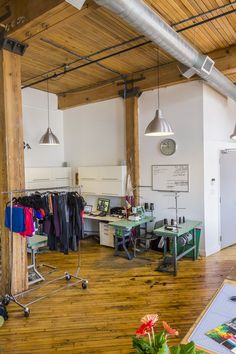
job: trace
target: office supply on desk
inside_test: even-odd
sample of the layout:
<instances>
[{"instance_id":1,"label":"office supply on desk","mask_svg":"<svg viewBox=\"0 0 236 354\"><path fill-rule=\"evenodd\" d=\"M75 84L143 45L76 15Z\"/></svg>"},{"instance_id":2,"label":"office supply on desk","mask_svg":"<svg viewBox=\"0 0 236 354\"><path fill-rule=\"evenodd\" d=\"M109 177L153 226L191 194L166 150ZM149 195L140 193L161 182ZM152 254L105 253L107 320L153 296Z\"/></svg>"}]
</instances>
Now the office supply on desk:
<instances>
[{"instance_id":1,"label":"office supply on desk","mask_svg":"<svg viewBox=\"0 0 236 354\"><path fill-rule=\"evenodd\" d=\"M128 220L133 221L137 221L141 220L141 217L138 215L130 215L128 218Z\"/></svg>"},{"instance_id":2,"label":"office supply on desk","mask_svg":"<svg viewBox=\"0 0 236 354\"><path fill-rule=\"evenodd\" d=\"M221 324L213 329L205 333L208 337L215 341L225 348L229 350L230 352L235 353L236 351L236 318L233 318L225 323Z\"/></svg>"},{"instance_id":3,"label":"office supply on desk","mask_svg":"<svg viewBox=\"0 0 236 354\"><path fill-rule=\"evenodd\" d=\"M85 205L84 209L84 213L89 215L92 211L92 207L93 209L92 205Z\"/></svg>"},{"instance_id":4,"label":"office supply on desk","mask_svg":"<svg viewBox=\"0 0 236 354\"><path fill-rule=\"evenodd\" d=\"M125 213L125 208L123 207L114 207L110 209L110 215L122 216L123 217Z\"/></svg>"}]
</instances>

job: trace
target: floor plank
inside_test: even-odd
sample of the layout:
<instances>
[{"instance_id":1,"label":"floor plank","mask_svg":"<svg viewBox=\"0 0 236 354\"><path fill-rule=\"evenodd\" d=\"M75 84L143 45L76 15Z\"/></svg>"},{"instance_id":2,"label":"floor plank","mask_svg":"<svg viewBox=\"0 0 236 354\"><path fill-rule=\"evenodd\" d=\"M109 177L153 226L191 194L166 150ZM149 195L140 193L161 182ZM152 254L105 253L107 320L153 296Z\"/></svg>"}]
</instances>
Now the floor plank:
<instances>
[{"instance_id":1,"label":"floor plank","mask_svg":"<svg viewBox=\"0 0 236 354\"><path fill-rule=\"evenodd\" d=\"M181 340L209 301L215 291L229 274L235 274L232 270L236 262L236 245L209 257L193 262L187 259L179 261L179 271L176 277L167 274L156 272L157 260L161 257L154 252L143 253L131 261L121 257L114 257L112 249L100 246L92 239L82 240L81 261L81 275L89 279L89 288L84 290L78 285L67 288L45 300L36 303L31 306L31 314L29 318L24 318L21 310L13 304L8 305L9 319L0 330L0 354L25 353L71 353L92 354L105 353L109 354L132 353L131 337L139 325L140 318L148 313L158 313L161 320L165 320L180 332L180 336L171 342L176 343ZM65 271L75 273L77 265L77 256L74 252L67 255L55 252L48 252L38 256L38 262L51 264L57 266L58 270L48 276L48 280L52 279L59 275L63 275ZM63 280L38 290L24 298L24 302L66 285L67 281Z\"/></svg>"}]
</instances>

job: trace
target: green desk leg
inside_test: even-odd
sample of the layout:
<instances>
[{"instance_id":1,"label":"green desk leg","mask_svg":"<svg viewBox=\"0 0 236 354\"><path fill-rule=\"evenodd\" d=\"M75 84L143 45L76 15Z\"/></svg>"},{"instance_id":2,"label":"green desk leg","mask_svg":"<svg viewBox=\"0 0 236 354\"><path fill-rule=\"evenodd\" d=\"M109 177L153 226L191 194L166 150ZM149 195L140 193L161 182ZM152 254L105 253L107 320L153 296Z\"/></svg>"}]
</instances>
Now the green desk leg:
<instances>
[{"instance_id":1,"label":"green desk leg","mask_svg":"<svg viewBox=\"0 0 236 354\"><path fill-rule=\"evenodd\" d=\"M175 277L177 274L177 238L178 237L174 236L173 241L173 259L174 273L173 271Z\"/></svg>"},{"instance_id":2,"label":"green desk leg","mask_svg":"<svg viewBox=\"0 0 236 354\"><path fill-rule=\"evenodd\" d=\"M119 256L119 246L122 246L123 250L124 250L126 255L129 260L131 260L133 257L129 252L126 246L126 242L129 241L129 234L125 235L121 236L123 237L119 237L115 235L115 250L114 254L115 256Z\"/></svg>"},{"instance_id":3,"label":"green desk leg","mask_svg":"<svg viewBox=\"0 0 236 354\"><path fill-rule=\"evenodd\" d=\"M197 249L196 242L196 230L194 227L193 232L193 244L194 248L193 253L193 260L195 261L197 259L197 255L195 254L197 254L197 250L196 247Z\"/></svg>"},{"instance_id":4,"label":"green desk leg","mask_svg":"<svg viewBox=\"0 0 236 354\"><path fill-rule=\"evenodd\" d=\"M164 240L164 244L163 249L164 253L163 251L164 255L164 259L167 253L167 242L168 238L164 236L163 235Z\"/></svg>"}]
</instances>

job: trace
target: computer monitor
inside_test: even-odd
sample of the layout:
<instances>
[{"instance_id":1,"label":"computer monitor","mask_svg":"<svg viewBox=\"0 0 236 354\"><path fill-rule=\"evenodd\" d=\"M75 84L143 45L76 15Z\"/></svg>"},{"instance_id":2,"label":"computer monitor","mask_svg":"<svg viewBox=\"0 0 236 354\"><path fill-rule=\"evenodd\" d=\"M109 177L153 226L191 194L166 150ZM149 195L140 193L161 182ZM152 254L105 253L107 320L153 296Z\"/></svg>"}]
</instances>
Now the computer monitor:
<instances>
[{"instance_id":1,"label":"computer monitor","mask_svg":"<svg viewBox=\"0 0 236 354\"><path fill-rule=\"evenodd\" d=\"M108 213L110 205L110 200L108 199L102 198L98 198L97 206L97 210L105 213Z\"/></svg>"}]
</instances>

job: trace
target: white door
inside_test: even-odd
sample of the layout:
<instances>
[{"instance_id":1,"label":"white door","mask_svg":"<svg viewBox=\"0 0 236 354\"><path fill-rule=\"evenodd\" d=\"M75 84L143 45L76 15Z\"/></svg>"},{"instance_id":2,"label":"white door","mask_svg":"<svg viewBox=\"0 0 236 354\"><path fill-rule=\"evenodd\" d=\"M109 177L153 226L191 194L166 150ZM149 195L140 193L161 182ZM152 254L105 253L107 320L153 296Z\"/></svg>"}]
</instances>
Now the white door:
<instances>
[{"instance_id":1,"label":"white door","mask_svg":"<svg viewBox=\"0 0 236 354\"><path fill-rule=\"evenodd\" d=\"M220 176L221 212L221 235L222 239L221 246L223 249L236 243L236 151L229 151L227 152L222 152L220 162Z\"/></svg>"}]
</instances>

